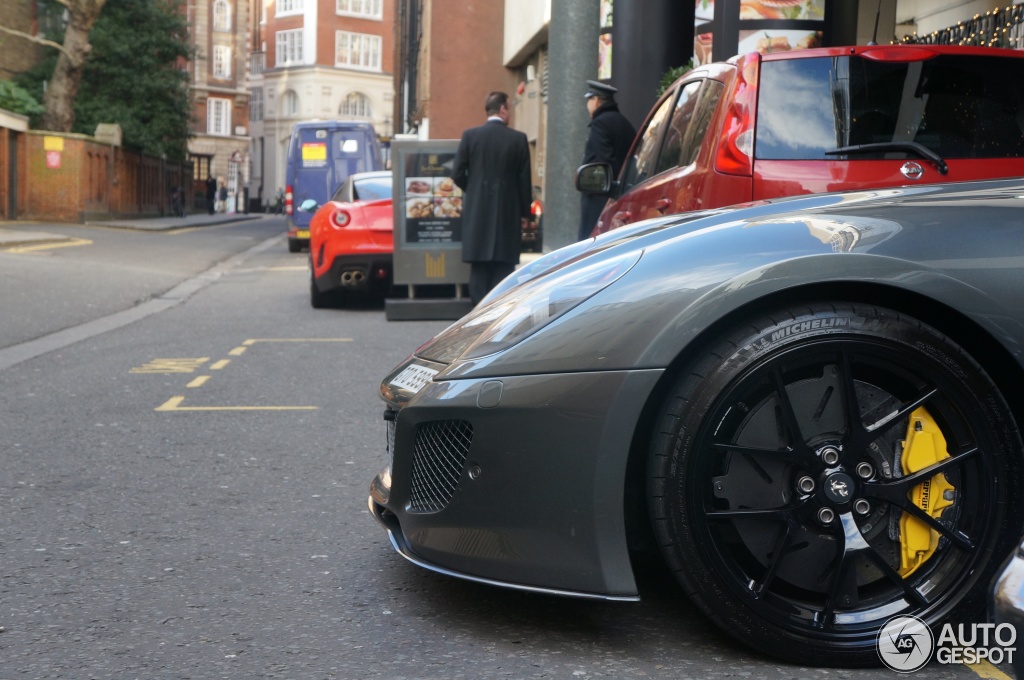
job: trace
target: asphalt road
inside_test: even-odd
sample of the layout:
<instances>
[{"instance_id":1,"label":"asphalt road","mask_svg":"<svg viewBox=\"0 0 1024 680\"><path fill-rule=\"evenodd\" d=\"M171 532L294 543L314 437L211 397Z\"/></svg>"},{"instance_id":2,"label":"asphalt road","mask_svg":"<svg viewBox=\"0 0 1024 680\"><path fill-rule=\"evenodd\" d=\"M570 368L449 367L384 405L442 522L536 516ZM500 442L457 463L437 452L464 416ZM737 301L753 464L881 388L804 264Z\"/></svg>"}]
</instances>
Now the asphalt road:
<instances>
[{"instance_id":1,"label":"asphalt road","mask_svg":"<svg viewBox=\"0 0 1024 680\"><path fill-rule=\"evenodd\" d=\"M748 651L710 625L683 597L657 561L638 564L643 600L634 604L593 602L523 594L455 580L416 568L398 556L366 510L367 484L385 462L385 431L377 388L384 374L448 321L387 322L379 303L353 309L311 310L308 301L306 254L287 254L281 217L178 232L141 232L52 225L45 231L71 234L90 243L0 254L0 534L0 678L585 678L891 678L891 671L815 669L777 663ZM916 675L923 678L976 678L983 670L933 664Z\"/></svg>"}]
</instances>

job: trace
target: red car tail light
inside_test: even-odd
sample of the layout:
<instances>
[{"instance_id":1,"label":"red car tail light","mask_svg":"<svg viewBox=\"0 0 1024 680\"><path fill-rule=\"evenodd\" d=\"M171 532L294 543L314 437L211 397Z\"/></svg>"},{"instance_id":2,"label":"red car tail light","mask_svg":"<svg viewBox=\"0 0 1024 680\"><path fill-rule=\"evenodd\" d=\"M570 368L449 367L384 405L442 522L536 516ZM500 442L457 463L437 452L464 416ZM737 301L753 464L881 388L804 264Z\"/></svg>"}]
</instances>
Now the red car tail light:
<instances>
[{"instance_id":1,"label":"red car tail light","mask_svg":"<svg viewBox=\"0 0 1024 680\"><path fill-rule=\"evenodd\" d=\"M344 228L348 226L351 221L351 216L346 210L337 209L331 212L330 219L332 225L338 228Z\"/></svg>"},{"instance_id":2,"label":"red car tail light","mask_svg":"<svg viewBox=\"0 0 1024 680\"><path fill-rule=\"evenodd\" d=\"M284 200L285 212L288 216L293 214L293 194L292 185L287 185Z\"/></svg>"},{"instance_id":3,"label":"red car tail light","mask_svg":"<svg viewBox=\"0 0 1024 680\"><path fill-rule=\"evenodd\" d=\"M736 62L737 72L733 85L733 91L729 99L718 147L719 151L715 161L715 170L725 174L751 176L753 169L753 141L760 56L758 53L751 53L739 58Z\"/></svg>"}]
</instances>

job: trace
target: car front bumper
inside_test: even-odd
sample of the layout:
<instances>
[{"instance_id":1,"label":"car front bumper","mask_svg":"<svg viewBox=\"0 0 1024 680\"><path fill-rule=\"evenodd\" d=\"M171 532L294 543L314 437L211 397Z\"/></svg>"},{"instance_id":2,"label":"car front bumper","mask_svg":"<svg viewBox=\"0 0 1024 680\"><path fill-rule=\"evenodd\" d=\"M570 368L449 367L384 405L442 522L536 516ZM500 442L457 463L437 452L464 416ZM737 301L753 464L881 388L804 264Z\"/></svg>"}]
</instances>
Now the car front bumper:
<instances>
[{"instance_id":1,"label":"car front bumper","mask_svg":"<svg viewBox=\"0 0 1024 680\"><path fill-rule=\"evenodd\" d=\"M390 464L371 482L370 511L388 531L396 551L415 563L438 572L480 582L526 590L613 600L639 599L627 548L624 494L628 459L636 424L649 395L663 371L650 370L535 375L428 382L406 401L390 400L385 415L389 429ZM402 371L396 369L382 387L384 393L388 382Z\"/></svg>"}]
</instances>

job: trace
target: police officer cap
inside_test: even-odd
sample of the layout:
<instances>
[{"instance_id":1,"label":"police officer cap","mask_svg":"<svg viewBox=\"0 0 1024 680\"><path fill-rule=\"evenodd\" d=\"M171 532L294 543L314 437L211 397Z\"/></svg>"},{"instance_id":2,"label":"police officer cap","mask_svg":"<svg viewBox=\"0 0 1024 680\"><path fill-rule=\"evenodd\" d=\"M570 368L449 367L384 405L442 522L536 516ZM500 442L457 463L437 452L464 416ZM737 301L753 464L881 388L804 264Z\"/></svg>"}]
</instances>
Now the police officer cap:
<instances>
[{"instance_id":1,"label":"police officer cap","mask_svg":"<svg viewBox=\"0 0 1024 680\"><path fill-rule=\"evenodd\" d=\"M587 90L585 96L586 99L596 96L608 99L613 99L618 90L613 86L594 80L587 80Z\"/></svg>"}]
</instances>

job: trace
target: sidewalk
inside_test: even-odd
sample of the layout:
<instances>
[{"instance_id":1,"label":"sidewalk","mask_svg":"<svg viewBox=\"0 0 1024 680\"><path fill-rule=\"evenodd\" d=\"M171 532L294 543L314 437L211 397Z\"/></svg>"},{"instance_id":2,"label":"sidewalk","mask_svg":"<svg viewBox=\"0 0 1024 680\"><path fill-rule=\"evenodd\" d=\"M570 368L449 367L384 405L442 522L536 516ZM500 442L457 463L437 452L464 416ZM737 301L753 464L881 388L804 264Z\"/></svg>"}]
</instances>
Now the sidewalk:
<instances>
[{"instance_id":1,"label":"sidewalk","mask_svg":"<svg viewBox=\"0 0 1024 680\"><path fill-rule=\"evenodd\" d=\"M232 214L218 213L212 215L205 213L192 213L183 218L171 217L113 220L88 221L81 225L68 226L93 226L134 230L155 231L167 231L177 229L211 226L242 221L260 219L270 215L261 213L236 213ZM72 236L50 233L35 229L38 226L58 226L36 222L0 221L0 248L59 242L71 240Z\"/></svg>"}]
</instances>

